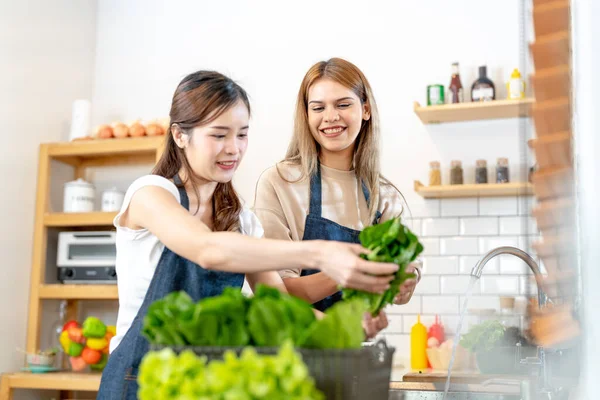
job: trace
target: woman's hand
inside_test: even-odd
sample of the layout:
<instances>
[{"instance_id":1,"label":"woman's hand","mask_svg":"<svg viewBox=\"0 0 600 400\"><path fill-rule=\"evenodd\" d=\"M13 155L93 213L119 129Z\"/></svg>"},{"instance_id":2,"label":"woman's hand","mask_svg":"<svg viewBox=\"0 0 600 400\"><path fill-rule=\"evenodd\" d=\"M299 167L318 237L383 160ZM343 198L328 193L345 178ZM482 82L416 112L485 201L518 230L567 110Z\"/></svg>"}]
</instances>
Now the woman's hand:
<instances>
[{"instance_id":1,"label":"woman's hand","mask_svg":"<svg viewBox=\"0 0 600 400\"><path fill-rule=\"evenodd\" d=\"M398 295L394 298L394 304L403 305L408 303L412 297L417 284L421 277L420 266L420 262L413 262L406 267L405 271L408 273L417 273L417 278L405 280L400 287L400 291Z\"/></svg>"},{"instance_id":2,"label":"woman's hand","mask_svg":"<svg viewBox=\"0 0 600 400\"><path fill-rule=\"evenodd\" d=\"M386 315L384 311L381 311L376 317L372 317L369 312L365 313L363 320L363 327L366 337L366 339L370 339L376 336L379 332L387 327L389 323Z\"/></svg>"},{"instance_id":3,"label":"woman's hand","mask_svg":"<svg viewBox=\"0 0 600 400\"><path fill-rule=\"evenodd\" d=\"M317 268L339 284L344 287L376 293L383 293L389 286L389 282L394 279L394 274L398 269L398 265L391 263L381 263L366 261L359 257L360 254L367 253L369 251L358 244L351 244L334 241L324 241L318 240L313 243L320 255Z\"/></svg>"}]
</instances>

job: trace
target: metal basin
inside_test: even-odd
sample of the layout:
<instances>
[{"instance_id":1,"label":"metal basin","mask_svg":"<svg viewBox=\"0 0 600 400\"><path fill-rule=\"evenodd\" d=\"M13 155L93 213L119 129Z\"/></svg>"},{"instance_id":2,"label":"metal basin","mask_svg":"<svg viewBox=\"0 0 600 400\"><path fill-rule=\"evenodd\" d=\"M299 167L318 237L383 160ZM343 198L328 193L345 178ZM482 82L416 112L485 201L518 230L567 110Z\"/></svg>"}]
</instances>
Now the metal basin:
<instances>
[{"instance_id":1,"label":"metal basin","mask_svg":"<svg viewBox=\"0 0 600 400\"><path fill-rule=\"evenodd\" d=\"M451 384L446 400L519 400L522 398L520 394L520 389L518 385L504 385L492 384L488 385L474 384ZM444 385L439 383L422 383L400 382L392 382L390 386L389 400L442 400L444 393Z\"/></svg>"},{"instance_id":2,"label":"metal basin","mask_svg":"<svg viewBox=\"0 0 600 400\"><path fill-rule=\"evenodd\" d=\"M442 400L444 392L432 391L412 391L390 390L389 400ZM451 392L446 396L446 400L520 400L522 396L516 395L507 395L499 394L481 393L459 392Z\"/></svg>"}]
</instances>

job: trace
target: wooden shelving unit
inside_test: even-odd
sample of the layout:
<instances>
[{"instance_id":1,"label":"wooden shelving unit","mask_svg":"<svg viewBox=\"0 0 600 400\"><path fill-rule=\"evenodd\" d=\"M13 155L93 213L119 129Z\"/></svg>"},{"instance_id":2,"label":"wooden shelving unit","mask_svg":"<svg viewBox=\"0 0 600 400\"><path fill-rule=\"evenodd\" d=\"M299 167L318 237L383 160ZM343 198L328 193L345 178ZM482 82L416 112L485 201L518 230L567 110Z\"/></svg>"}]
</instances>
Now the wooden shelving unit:
<instances>
[{"instance_id":1,"label":"wooden shelving unit","mask_svg":"<svg viewBox=\"0 0 600 400\"><path fill-rule=\"evenodd\" d=\"M101 373L80 373L64 372L37 374L23 372L3 375L1 383L2 387L0 391L0 400L10 399L14 389L33 389L50 390L73 391L97 391L100 385Z\"/></svg>"},{"instance_id":2,"label":"wooden shelving unit","mask_svg":"<svg viewBox=\"0 0 600 400\"><path fill-rule=\"evenodd\" d=\"M522 100L497 100L489 102L468 102L456 104L449 104L429 106L422 106L417 102L414 103L414 111L424 124L436 124L440 123L483 120L525 117L529 117L532 112L532 106L535 99L526 99Z\"/></svg>"},{"instance_id":3,"label":"wooden shelving unit","mask_svg":"<svg viewBox=\"0 0 600 400\"><path fill-rule=\"evenodd\" d=\"M118 298L117 284L107 285L101 285L65 284L41 284L39 290L39 297L42 299L57 299L80 300L117 300Z\"/></svg>"},{"instance_id":4,"label":"wooden shelving unit","mask_svg":"<svg viewBox=\"0 0 600 400\"><path fill-rule=\"evenodd\" d=\"M67 213L53 212L50 208L49 196L54 162L64 163L73 166L73 179L84 177L87 168L93 167L153 164L161 157L165 136L153 137L78 141L64 143L54 143L42 144L39 149L38 170L31 277L26 346L26 351L33 352L39 348L43 300L67 300L67 319L77 318L78 302L88 300L118 300L117 285L100 285L46 284L46 259L49 229L70 229L80 227L101 227L112 226L115 212ZM58 372L43 374L33 374L26 371L2 375L0 390L0 400L10 400L15 389L42 389L68 391L98 391L101 373L82 373Z\"/></svg>"},{"instance_id":5,"label":"wooden shelving unit","mask_svg":"<svg viewBox=\"0 0 600 400\"><path fill-rule=\"evenodd\" d=\"M88 213L48 213L44 215L44 225L47 227L65 227L88 226L108 226L113 225L113 220L117 213L115 212L92 212Z\"/></svg>"},{"instance_id":6,"label":"wooden shelving unit","mask_svg":"<svg viewBox=\"0 0 600 400\"><path fill-rule=\"evenodd\" d=\"M414 181L414 189L416 193L425 198L430 199L453 198L478 197L491 197L514 196L529 196L533 195L533 186L528 183L514 183L492 184L474 184L452 185L426 186L419 181Z\"/></svg>"}]
</instances>

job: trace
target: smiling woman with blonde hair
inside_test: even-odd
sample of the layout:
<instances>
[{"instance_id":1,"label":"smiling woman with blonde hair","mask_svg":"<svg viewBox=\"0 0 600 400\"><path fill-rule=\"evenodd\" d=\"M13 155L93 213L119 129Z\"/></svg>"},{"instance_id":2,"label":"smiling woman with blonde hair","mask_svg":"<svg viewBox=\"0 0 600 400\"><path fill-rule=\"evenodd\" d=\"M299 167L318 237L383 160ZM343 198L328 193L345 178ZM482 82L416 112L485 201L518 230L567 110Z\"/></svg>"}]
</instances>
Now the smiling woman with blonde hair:
<instances>
[{"instance_id":1,"label":"smiling woman with blonde hair","mask_svg":"<svg viewBox=\"0 0 600 400\"><path fill-rule=\"evenodd\" d=\"M315 64L309 69L301 83L297 99L293 136L284 160L264 172L258 180L254 209L265 231L265 237L297 241L316 240L334 240L359 244L358 236L362 228L402 215L404 200L398 189L380 174L379 143L379 116L371 87L365 76L354 64L337 57ZM298 268L280 270L289 292L314 304L322 312L341 299L337 284L319 271ZM365 316L365 328L369 337L388 325L386 317L383 313L375 319ZM417 280L408 280L402 285L400 294L395 300L396 304L405 304L411 299ZM408 270L416 269L420 278L420 272L415 263Z\"/></svg>"}]
</instances>

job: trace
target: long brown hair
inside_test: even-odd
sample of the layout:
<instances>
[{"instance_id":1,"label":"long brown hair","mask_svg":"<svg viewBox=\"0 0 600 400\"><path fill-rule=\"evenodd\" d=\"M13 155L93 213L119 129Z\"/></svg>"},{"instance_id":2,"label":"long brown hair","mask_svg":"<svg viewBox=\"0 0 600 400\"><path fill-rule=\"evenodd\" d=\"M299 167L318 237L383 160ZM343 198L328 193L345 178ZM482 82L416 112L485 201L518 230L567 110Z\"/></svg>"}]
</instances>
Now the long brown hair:
<instances>
[{"instance_id":1,"label":"long brown hair","mask_svg":"<svg viewBox=\"0 0 600 400\"><path fill-rule=\"evenodd\" d=\"M366 184L371 196L369 212L371 222L376 214L380 197L380 184L393 185L380 174L380 163L379 144L380 140L379 115L377 107L370 84L361 70L351 63L343 59L335 58L314 64L305 75L300 87L297 98L293 134L284 162L300 165L301 171L300 180L313 176L316 172L320 146L311 133L308 122L308 93L311 86L319 79L325 78L330 79L352 90L360 100L362 105L368 105L370 112L370 119L362 121L362 125L356 140L354 149L353 164L357 178Z\"/></svg>"},{"instance_id":2,"label":"long brown hair","mask_svg":"<svg viewBox=\"0 0 600 400\"><path fill-rule=\"evenodd\" d=\"M169 116L170 120L164 152L151 173L170 179L177 175L182 167L185 171L184 186L189 180L197 197L200 179L193 170L183 149L177 146L172 134L173 125L177 124L183 133L190 134L193 128L210 123L235 104L241 100L251 113L247 92L231 79L217 72L211 71L197 71L185 77L179 84L174 93ZM242 204L231 182L218 183L212 197L213 217L212 215L213 231L240 231L239 216L242 210Z\"/></svg>"}]
</instances>

